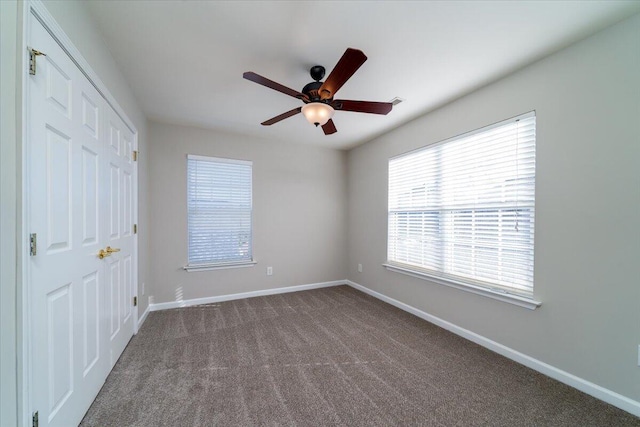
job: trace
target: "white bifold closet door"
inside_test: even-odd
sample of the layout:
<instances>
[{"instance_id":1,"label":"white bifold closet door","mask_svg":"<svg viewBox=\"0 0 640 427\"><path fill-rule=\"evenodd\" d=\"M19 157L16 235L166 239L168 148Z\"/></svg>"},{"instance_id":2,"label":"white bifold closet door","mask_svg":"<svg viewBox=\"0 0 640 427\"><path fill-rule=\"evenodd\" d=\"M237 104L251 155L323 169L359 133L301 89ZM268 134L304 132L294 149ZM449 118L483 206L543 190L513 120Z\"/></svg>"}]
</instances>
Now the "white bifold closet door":
<instances>
[{"instance_id":1,"label":"white bifold closet door","mask_svg":"<svg viewBox=\"0 0 640 427\"><path fill-rule=\"evenodd\" d=\"M132 158L134 135L60 46L37 19L31 19L28 38L31 47L47 55L37 57L36 75L28 75L27 126L27 233L36 235L36 254L28 257L28 303L31 323L29 349L31 364L29 391L33 410L38 412L39 426L73 426L79 423L133 334L134 258L134 235L133 231L135 178ZM98 255L108 247L114 250L103 258Z\"/></svg>"}]
</instances>

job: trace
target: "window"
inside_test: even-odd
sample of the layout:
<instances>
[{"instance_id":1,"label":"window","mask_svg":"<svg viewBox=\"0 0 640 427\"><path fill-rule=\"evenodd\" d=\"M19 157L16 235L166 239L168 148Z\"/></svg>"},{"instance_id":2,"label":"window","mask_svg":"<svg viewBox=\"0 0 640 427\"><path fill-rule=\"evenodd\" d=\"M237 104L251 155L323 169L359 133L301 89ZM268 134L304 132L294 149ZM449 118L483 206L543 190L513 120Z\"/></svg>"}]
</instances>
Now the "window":
<instances>
[{"instance_id":1,"label":"window","mask_svg":"<svg viewBox=\"0 0 640 427\"><path fill-rule=\"evenodd\" d=\"M535 158L535 112L527 114L389 159L388 220L388 268L435 278L476 289L533 298Z\"/></svg>"},{"instance_id":2,"label":"window","mask_svg":"<svg viewBox=\"0 0 640 427\"><path fill-rule=\"evenodd\" d=\"M188 256L188 264L187 269L238 265L252 263L252 162L246 161L189 155L187 161Z\"/></svg>"}]
</instances>

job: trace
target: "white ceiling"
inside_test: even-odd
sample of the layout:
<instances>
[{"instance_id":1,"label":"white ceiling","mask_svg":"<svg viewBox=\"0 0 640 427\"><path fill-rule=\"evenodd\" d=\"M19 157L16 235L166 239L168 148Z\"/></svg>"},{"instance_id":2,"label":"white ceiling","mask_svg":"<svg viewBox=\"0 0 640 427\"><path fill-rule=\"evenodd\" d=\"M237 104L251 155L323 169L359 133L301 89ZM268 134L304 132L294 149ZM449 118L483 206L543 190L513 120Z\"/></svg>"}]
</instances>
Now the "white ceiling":
<instances>
[{"instance_id":1,"label":"white ceiling","mask_svg":"<svg viewBox=\"0 0 640 427\"><path fill-rule=\"evenodd\" d=\"M152 120L251 134L282 140L346 149L368 140L639 11L640 1L563 1L353 2L306 2L95 1L87 3L114 57L132 88L145 114ZM397 96L406 100L386 116L338 111L333 118L339 133L327 136L297 115L269 127L261 126L260 122L303 104L296 99L243 79L242 72L252 71L297 90L312 80L307 70L316 63L325 66L328 75L347 47L359 48L370 58L341 89L337 98L376 101L388 101Z\"/></svg>"}]
</instances>

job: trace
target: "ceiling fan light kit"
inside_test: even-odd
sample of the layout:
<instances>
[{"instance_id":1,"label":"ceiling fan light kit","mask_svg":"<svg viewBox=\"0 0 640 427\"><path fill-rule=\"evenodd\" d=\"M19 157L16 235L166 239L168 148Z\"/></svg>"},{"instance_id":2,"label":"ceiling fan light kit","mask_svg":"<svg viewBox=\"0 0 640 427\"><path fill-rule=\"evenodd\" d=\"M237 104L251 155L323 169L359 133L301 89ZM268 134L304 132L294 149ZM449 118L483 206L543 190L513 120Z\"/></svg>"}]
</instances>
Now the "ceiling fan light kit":
<instances>
[{"instance_id":1,"label":"ceiling fan light kit","mask_svg":"<svg viewBox=\"0 0 640 427\"><path fill-rule=\"evenodd\" d=\"M296 91L252 72L245 72L242 76L246 79L270 88L285 94L302 100L305 105L276 116L262 123L265 126L269 126L301 112L310 123L316 126L321 126L326 136L338 132L332 119L336 110L387 115L394 105L390 102L380 102L345 100L334 100L334 95L344 84L360 67L367 59L363 52L356 49L348 48L328 77L324 82L319 81L325 76L325 68L319 65L313 66L310 70L310 75L314 81L306 85L301 92Z\"/></svg>"},{"instance_id":2,"label":"ceiling fan light kit","mask_svg":"<svg viewBox=\"0 0 640 427\"><path fill-rule=\"evenodd\" d=\"M303 106L301 111L309 123L314 124L316 127L320 125L324 125L333 117L335 110L330 105L320 102L311 102Z\"/></svg>"}]
</instances>

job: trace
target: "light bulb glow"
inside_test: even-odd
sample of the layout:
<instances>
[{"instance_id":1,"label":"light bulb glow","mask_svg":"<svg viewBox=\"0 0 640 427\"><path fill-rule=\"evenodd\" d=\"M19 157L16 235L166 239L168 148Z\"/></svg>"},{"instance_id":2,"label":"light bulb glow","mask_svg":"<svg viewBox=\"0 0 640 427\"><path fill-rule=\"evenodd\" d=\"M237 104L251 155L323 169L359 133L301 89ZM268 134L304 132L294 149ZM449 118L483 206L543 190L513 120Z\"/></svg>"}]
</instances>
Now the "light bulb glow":
<instances>
[{"instance_id":1,"label":"light bulb glow","mask_svg":"<svg viewBox=\"0 0 640 427\"><path fill-rule=\"evenodd\" d=\"M303 106L301 110L307 120L312 124L318 126L322 126L328 122L332 117L335 111L330 105L324 103L318 102L311 102Z\"/></svg>"}]
</instances>

